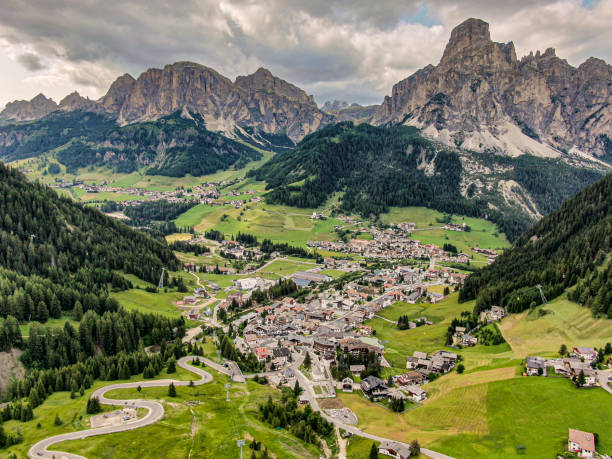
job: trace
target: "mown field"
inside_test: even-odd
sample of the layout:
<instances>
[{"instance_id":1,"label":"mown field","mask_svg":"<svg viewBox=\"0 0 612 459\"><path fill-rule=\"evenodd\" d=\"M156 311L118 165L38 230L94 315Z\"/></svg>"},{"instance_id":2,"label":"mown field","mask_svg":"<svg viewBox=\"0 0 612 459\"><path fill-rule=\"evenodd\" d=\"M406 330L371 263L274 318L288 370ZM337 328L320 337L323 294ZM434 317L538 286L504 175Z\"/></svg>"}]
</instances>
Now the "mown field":
<instances>
[{"instance_id":1,"label":"mown field","mask_svg":"<svg viewBox=\"0 0 612 459\"><path fill-rule=\"evenodd\" d=\"M562 344L566 344L570 349L574 346L588 346L602 347L608 342L612 342L612 320L602 319L595 319L589 309L584 308L562 296L539 308L533 313L525 312L505 318L500 325L500 329L518 357L536 354L547 355L556 353ZM540 308L547 313L541 317L538 313Z\"/></svg>"},{"instance_id":2,"label":"mown field","mask_svg":"<svg viewBox=\"0 0 612 459\"><path fill-rule=\"evenodd\" d=\"M239 232L253 234L261 240L268 238L276 242L284 242L294 245L305 247L308 240L337 240L333 227L343 223L339 220L331 218L325 221L309 219L314 210L291 208L286 206L270 205L263 202L246 204L242 209L226 206L198 205L178 217L174 222L179 226L194 226L197 231L203 231L214 229L222 232L227 236L235 235Z\"/></svg>"},{"instance_id":3,"label":"mown field","mask_svg":"<svg viewBox=\"0 0 612 459\"><path fill-rule=\"evenodd\" d=\"M232 384L230 391L230 403L226 402L224 384L228 381L227 377L210 370L214 378L214 382L197 387L177 387L177 398L168 397L166 388L145 388L139 393L134 389L119 390L108 393L109 397L118 399L147 398L162 401L166 413L163 420L156 424L132 431L57 444L56 449L98 458L135 457L163 457L167 458L208 457L238 457L240 452L236 444L237 439L258 440L277 458L318 458L320 453L314 446L306 444L286 432L273 429L258 420L257 405L263 403L270 397L279 398L279 392L267 386L262 386L250 381L245 384ZM191 407L185 404L189 401L199 401L199 405ZM250 457L249 448L245 447L245 457Z\"/></svg>"},{"instance_id":4,"label":"mown field","mask_svg":"<svg viewBox=\"0 0 612 459\"><path fill-rule=\"evenodd\" d=\"M357 394L341 394L340 398L357 414L360 420L359 426L368 432L408 442L417 437L422 445L457 458L491 457L496 458L515 457L517 446L526 446L526 457L548 458L561 451L566 443L568 427L599 433L603 438L598 446L601 452L612 452L612 439L608 433L612 431L612 407L609 394L600 389L578 390L568 380L559 378L541 378L516 376L515 368L503 368L461 375L455 374L445 376L423 387L430 393L430 399L421 406L400 415L367 401Z\"/></svg>"}]
</instances>

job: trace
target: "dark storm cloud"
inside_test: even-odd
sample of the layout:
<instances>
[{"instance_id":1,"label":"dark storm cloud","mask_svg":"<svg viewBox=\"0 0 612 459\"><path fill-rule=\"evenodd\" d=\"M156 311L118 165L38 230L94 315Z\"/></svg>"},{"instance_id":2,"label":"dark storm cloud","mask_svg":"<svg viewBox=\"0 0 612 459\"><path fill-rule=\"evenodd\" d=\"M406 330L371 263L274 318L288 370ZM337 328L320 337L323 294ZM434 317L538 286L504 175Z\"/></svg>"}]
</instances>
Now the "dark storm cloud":
<instances>
[{"instance_id":1,"label":"dark storm cloud","mask_svg":"<svg viewBox=\"0 0 612 459\"><path fill-rule=\"evenodd\" d=\"M40 57L38 55L31 53L26 53L18 56L16 60L28 70L33 71L38 71L44 69L45 65L41 61Z\"/></svg>"}]
</instances>

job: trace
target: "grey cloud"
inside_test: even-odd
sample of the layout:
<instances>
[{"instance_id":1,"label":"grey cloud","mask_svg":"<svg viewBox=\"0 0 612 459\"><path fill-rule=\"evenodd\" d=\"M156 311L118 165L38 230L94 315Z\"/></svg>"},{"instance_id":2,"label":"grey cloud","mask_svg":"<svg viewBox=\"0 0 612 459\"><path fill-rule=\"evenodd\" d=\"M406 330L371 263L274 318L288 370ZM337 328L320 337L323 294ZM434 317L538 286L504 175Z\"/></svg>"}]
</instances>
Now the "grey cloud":
<instances>
[{"instance_id":1,"label":"grey cloud","mask_svg":"<svg viewBox=\"0 0 612 459\"><path fill-rule=\"evenodd\" d=\"M224 0L187 0L171 3L166 0L85 2L81 0L0 0L0 37L13 46L35 50L31 55L21 53L19 63L32 70L43 64L35 56L45 56L45 62L60 67L62 62L69 63L65 76L77 85L103 88L111 82L113 76L128 72L136 77L148 68L157 67L180 60L192 60L214 68L231 78L254 71L259 66L267 67L275 74L314 93L318 100L339 97L365 103L380 102L385 94L389 94L393 83L430 63L436 64L453 27L470 16L480 17L490 22L493 39L514 40L520 50L556 46L560 55L576 63L592 54L610 61L612 54L612 37L597 25L583 24L564 16L562 9L553 9L564 0L518 0L510 2L492 2L488 0L434 0L426 2L419 0ZM90 68L108 70L101 75ZM612 0L601 0L601 4L612 5ZM412 28L406 25L421 21ZM566 28L559 31L559 23Z\"/></svg>"},{"instance_id":2,"label":"grey cloud","mask_svg":"<svg viewBox=\"0 0 612 459\"><path fill-rule=\"evenodd\" d=\"M47 68L42 62L39 56L35 54L31 53L26 53L18 56L16 60L28 70L33 71L37 71Z\"/></svg>"}]
</instances>

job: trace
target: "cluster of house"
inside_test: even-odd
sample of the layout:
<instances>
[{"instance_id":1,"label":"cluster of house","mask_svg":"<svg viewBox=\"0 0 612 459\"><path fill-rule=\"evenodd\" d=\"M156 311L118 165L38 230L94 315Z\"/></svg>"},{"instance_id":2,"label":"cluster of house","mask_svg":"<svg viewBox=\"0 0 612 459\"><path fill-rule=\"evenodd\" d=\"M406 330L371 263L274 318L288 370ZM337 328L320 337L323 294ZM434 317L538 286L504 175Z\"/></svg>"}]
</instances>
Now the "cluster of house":
<instances>
[{"instance_id":1,"label":"cluster of house","mask_svg":"<svg viewBox=\"0 0 612 459\"><path fill-rule=\"evenodd\" d=\"M412 356L408 356L406 360L406 369L413 370L421 373L427 377L430 373L443 374L452 370L458 362L458 354L444 350L440 350L432 354L420 351L415 351Z\"/></svg>"},{"instance_id":2,"label":"cluster of house","mask_svg":"<svg viewBox=\"0 0 612 459\"><path fill-rule=\"evenodd\" d=\"M247 248L242 246L239 242L230 240L224 240L221 244L221 250L227 255L232 258L239 259L239 260L246 259L258 261L262 260L264 256L259 247L251 247Z\"/></svg>"},{"instance_id":3,"label":"cluster of house","mask_svg":"<svg viewBox=\"0 0 612 459\"><path fill-rule=\"evenodd\" d=\"M361 270L360 262L356 261L346 258L340 258L338 259L330 257L326 257L323 264L325 269L331 269L348 272Z\"/></svg>"},{"instance_id":4,"label":"cluster of house","mask_svg":"<svg viewBox=\"0 0 612 459\"><path fill-rule=\"evenodd\" d=\"M458 326L455 329L453 336L453 341L452 345L456 346L460 345L466 347L475 346L478 342L478 338L467 332L466 327Z\"/></svg>"},{"instance_id":5,"label":"cluster of house","mask_svg":"<svg viewBox=\"0 0 612 459\"><path fill-rule=\"evenodd\" d=\"M459 224L451 224L449 223L442 227L446 230L455 231L465 231L465 230L467 226L465 223Z\"/></svg>"},{"instance_id":6,"label":"cluster of house","mask_svg":"<svg viewBox=\"0 0 612 459\"><path fill-rule=\"evenodd\" d=\"M502 319L506 316L506 312L504 308L499 306L491 306L491 308L481 312L480 317L481 321L492 322L498 321Z\"/></svg>"},{"instance_id":7,"label":"cluster of house","mask_svg":"<svg viewBox=\"0 0 612 459\"><path fill-rule=\"evenodd\" d=\"M313 219L323 220L327 220L328 217L325 215L320 213L314 212L313 213L310 218Z\"/></svg>"},{"instance_id":8,"label":"cluster of house","mask_svg":"<svg viewBox=\"0 0 612 459\"><path fill-rule=\"evenodd\" d=\"M535 356L529 356L525 358L525 373L529 376L547 376L549 370L553 370L555 374L561 375L572 379L577 378L582 373L585 379L583 386L588 387L592 387L597 385L597 375L591 364L598 359L598 353L595 349L588 347L574 347L569 357L551 359Z\"/></svg>"},{"instance_id":9,"label":"cluster of house","mask_svg":"<svg viewBox=\"0 0 612 459\"><path fill-rule=\"evenodd\" d=\"M369 231L372 236L372 240L358 239L353 239L348 242L338 241L308 241L307 245L316 249L332 251L348 254L358 254L368 258L373 258L389 260L394 260L410 258L435 258L442 261L465 263L469 262L469 256L463 253L452 255L433 244L423 244L419 241L409 238L408 233L398 228L392 228L380 229L372 226Z\"/></svg>"},{"instance_id":10,"label":"cluster of house","mask_svg":"<svg viewBox=\"0 0 612 459\"><path fill-rule=\"evenodd\" d=\"M383 346L372 336L372 328L363 324L384 307L388 307L396 301L394 297L380 292L380 288L351 282L344 285L342 290L329 289L324 292L307 296L303 302L298 302L292 298L286 298L268 305L261 306L235 320L231 325L237 330L242 329L242 337L236 337L235 345L244 352L252 352L260 360L269 362L277 369L281 368L284 362L277 360L273 350L281 347L294 348L316 351L324 358L330 361L335 360L337 347L342 347L345 351L355 353L366 351L374 351L382 355ZM320 273L299 272L294 274L296 283L303 278L312 282L324 280ZM241 279L236 281L241 286L251 287L243 284L249 279ZM372 300L367 300L379 296Z\"/></svg>"}]
</instances>

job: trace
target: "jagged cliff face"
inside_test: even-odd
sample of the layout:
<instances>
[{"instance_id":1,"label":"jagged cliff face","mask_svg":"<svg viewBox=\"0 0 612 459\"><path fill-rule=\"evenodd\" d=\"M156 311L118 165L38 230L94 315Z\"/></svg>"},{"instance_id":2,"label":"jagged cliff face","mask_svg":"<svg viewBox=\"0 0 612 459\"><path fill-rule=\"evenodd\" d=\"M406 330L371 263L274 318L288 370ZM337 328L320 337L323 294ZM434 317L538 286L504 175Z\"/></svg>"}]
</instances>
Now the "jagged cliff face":
<instances>
[{"instance_id":1,"label":"jagged cliff face","mask_svg":"<svg viewBox=\"0 0 612 459\"><path fill-rule=\"evenodd\" d=\"M192 62L179 62L160 69L149 69L136 79L128 74L119 77L100 100L94 101L81 97L76 91L63 99L59 106L55 102L40 95L30 101L17 101L9 104L0 115L0 121L24 121L38 119L58 109L67 111L78 110L115 115L119 124L124 125L138 122L155 120L178 111L201 114L209 130L221 132L230 137L243 127L271 134L285 134L295 143L324 125L335 122L335 117L319 110L313 97L294 85L272 75L268 70L261 68L251 75L238 77L234 82L210 68Z\"/></svg>"},{"instance_id":2,"label":"jagged cliff face","mask_svg":"<svg viewBox=\"0 0 612 459\"><path fill-rule=\"evenodd\" d=\"M268 70L260 69L251 75L238 77L235 83L212 69L195 63L181 62L159 69L151 69L145 72L136 80L125 74L114 83L101 101L102 105L117 113L119 123L124 124L151 120L185 109L202 115L209 129L231 135L237 127L250 127L274 134L286 134L294 141L298 141L306 135L317 130L321 125L332 122L334 118L319 111L313 98L300 89L274 76Z\"/></svg>"},{"instance_id":3,"label":"jagged cliff face","mask_svg":"<svg viewBox=\"0 0 612 459\"><path fill-rule=\"evenodd\" d=\"M42 94L39 94L30 101L20 100L8 103L5 108L0 114L0 121L13 122L20 122L33 120L41 118L58 109L58 105L51 99L47 98Z\"/></svg>"},{"instance_id":4,"label":"jagged cliff face","mask_svg":"<svg viewBox=\"0 0 612 459\"><path fill-rule=\"evenodd\" d=\"M591 58L576 68L556 56L553 49L517 60L514 45L492 42L486 21L469 19L454 29L439 64L427 66L394 86L391 97L386 97L380 106L361 106L340 101L326 103L321 111L312 97L299 88L275 76L263 68L248 76L239 76L234 82L210 68L192 62L178 62L160 69L149 69L136 79L127 74L118 78L99 101L90 101L73 92L58 105L41 94L30 101L12 101L0 115L0 122L17 122L38 119L58 109L90 111L112 115L122 125L158 119L178 111L201 114L208 129L230 136L243 136L260 131L270 134L285 134L294 142L330 123L350 120L378 125L407 124L422 128L425 135L450 145L480 152L489 151L515 156L527 153L550 157L612 159L612 67L599 59Z\"/></svg>"},{"instance_id":5,"label":"jagged cliff face","mask_svg":"<svg viewBox=\"0 0 612 459\"><path fill-rule=\"evenodd\" d=\"M370 122L373 116L376 114L380 107L379 105L372 105L364 106L354 103L349 105L347 102L340 100L334 100L333 102L329 101L325 102L321 109L325 112L335 117L337 121L354 121L355 123Z\"/></svg>"},{"instance_id":6,"label":"jagged cliff face","mask_svg":"<svg viewBox=\"0 0 612 459\"><path fill-rule=\"evenodd\" d=\"M391 97L387 97L373 118L374 125L407 123L423 128L426 135L451 145L478 151L495 151L515 156L524 153L531 153L542 156L559 156L565 153L587 153L602 157L608 151L612 134L612 67L599 59L591 58L577 68L557 57L552 49L517 60L513 42L504 44L491 41L487 22L476 19L469 19L454 29L438 66L427 66L394 86Z\"/></svg>"}]
</instances>

